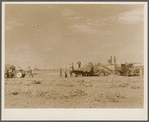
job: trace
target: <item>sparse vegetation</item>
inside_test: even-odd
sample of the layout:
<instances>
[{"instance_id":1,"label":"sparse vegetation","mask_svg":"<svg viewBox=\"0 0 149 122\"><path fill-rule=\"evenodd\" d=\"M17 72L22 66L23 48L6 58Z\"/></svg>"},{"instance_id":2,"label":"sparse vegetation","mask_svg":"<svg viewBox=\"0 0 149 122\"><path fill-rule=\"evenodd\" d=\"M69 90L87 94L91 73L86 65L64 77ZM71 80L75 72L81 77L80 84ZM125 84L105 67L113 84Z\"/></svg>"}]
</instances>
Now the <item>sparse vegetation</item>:
<instances>
[{"instance_id":1,"label":"sparse vegetation","mask_svg":"<svg viewBox=\"0 0 149 122\"><path fill-rule=\"evenodd\" d=\"M116 92L114 93L106 92L108 93L101 93L96 96L94 100L96 101L105 103L106 102L121 102L121 100L127 98L123 95L121 95L121 94Z\"/></svg>"},{"instance_id":2,"label":"sparse vegetation","mask_svg":"<svg viewBox=\"0 0 149 122\"><path fill-rule=\"evenodd\" d=\"M61 95L61 94L55 91L52 90L44 96L46 97L44 98L48 99L52 99L52 100L65 98L65 95Z\"/></svg>"},{"instance_id":3,"label":"sparse vegetation","mask_svg":"<svg viewBox=\"0 0 149 122\"><path fill-rule=\"evenodd\" d=\"M122 87L123 88L129 86L129 83L122 83L118 85L118 87Z\"/></svg>"},{"instance_id":4,"label":"sparse vegetation","mask_svg":"<svg viewBox=\"0 0 149 122\"><path fill-rule=\"evenodd\" d=\"M19 103L19 107L22 108L25 106L28 108L34 107L35 108L74 108L72 107L79 108L99 108L104 105L104 108L118 108L116 107L123 108L135 108L136 106L142 108L143 106L143 100L142 98L144 93L143 92L143 77L138 77L138 81L136 77L129 77L131 78L125 77L116 76L98 77L89 77L77 78L71 77L65 78L64 76L60 77L58 73L56 74L51 74L46 72L47 74L43 73L46 71L38 71L40 78L37 74L34 78L29 78L17 79L19 78L7 79L5 81L5 102L6 100L5 107L8 108L15 108ZM10 107L10 103L12 103L11 105ZM13 100L16 99L18 100Z\"/></svg>"},{"instance_id":5,"label":"sparse vegetation","mask_svg":"<svg viewBox=\"0 0 149 122\"><path fill-rule=\"evenodd\" d=\"M43 82L34 80L30 83L35 84L41 84Z\"/></svg>"},{"instance_id":6,"label":"sparse vegetation","mask_svg":"<svg viewBox=\"0 0 149 122\"><path fill-rule=\"evenodd\" d=\"M133 85L132 87L131 85L131 89L140 89L140 86Z\"/></svg>"},{"instance_id":7,"label":"sparse vegetation","mask_svg":"<svg viewBox=\"0 0 149 122\"><path fill-rule=\"evenodd\" d=\"M68 94L70 98L77 97L86 96L88 94L84 92L86 91L84 91L79 89L74 90L76 91L70 91Z\"/></svg>"},{"instance_id":8,"label":"sparse vegetation","mask_svg":"<svg viewBox=\"0 0 149 122\"><path fill-rule=\"evenodd\" d=\"M14 95L20 94L19 93L19 91L15 89L16 90L11 90L11 94Z\"/></svg>"}]
</instances>

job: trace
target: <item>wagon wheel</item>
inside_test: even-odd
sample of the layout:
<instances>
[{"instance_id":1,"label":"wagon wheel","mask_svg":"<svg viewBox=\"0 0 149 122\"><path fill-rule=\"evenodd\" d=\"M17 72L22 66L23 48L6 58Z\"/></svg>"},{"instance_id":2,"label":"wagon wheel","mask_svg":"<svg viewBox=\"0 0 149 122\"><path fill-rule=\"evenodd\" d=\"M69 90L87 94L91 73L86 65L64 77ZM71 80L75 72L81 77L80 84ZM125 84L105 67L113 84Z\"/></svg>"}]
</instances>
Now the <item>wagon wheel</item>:
<instances>
[{"instance_id":1,"label":"wagon wheel","mask_svg":"<svg viewBox=\"0 0 149 122\"><path fill-rule=\"evenodd\" d=\"M16 75L17 78L21 78L22 76L22 72L17 72Z\"/></svg>"},{"instance_id":2,"label":"wagon wheel","mask_svg":"<svg viewBox=\"0 0 149 122\"><path fill-rule=\"evenodd\" d=\"M106 75L102 72L98 75L101 76L102 76L102 77Z\"/></svg>"}]
</instances>

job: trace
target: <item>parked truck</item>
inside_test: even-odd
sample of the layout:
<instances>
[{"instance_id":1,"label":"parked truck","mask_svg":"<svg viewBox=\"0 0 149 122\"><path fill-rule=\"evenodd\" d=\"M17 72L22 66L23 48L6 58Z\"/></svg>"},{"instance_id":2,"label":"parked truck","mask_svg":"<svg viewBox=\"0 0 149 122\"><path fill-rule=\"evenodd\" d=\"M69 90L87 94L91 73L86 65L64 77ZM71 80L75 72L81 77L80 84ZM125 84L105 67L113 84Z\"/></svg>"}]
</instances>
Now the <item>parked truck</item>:
<instances>
[{"instance_id":1,"label":"parked truck","mask_svg":"<svg viewBox=\"0 0 149 122\"><path fill-rule=\"evenodd\" d=\"M121 64L114 67L115 69L115 74L119 76L122 76L120 75L125 76L139 76L140 74L140 69L136 67L135 68L133 63L128 63L130 64L124 63L126 64Z\"/></svg>"}]
</instances>

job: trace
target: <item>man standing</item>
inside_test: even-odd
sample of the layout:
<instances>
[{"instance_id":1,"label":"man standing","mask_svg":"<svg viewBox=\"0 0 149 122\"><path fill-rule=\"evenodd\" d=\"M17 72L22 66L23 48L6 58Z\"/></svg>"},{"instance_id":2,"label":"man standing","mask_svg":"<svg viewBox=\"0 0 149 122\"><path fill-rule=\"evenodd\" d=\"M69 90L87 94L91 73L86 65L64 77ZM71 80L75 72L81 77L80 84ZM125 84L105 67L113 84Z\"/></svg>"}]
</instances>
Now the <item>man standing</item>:
<instances>
[{"instance_id":1,"label":"man standing","mask_svg":"<svg viewBox=\"0 0 149 122\"><path fill-rule=\"evenodd\" d=\"M31 75L33 79L32 69L31 71L30 67L28 67L29 69L29 78Z\"/></svg>"},{"instance_id":2,"label":"man standing","mask_svg":"<svg viewBox=\"0 0 149 122\"><path fill-rule=\"evenodd\" d=\"M72 77L72 75L73 67L70 67L70 77Z\"/></svg>"},{"instance_id":3,"label":"man standing","mask_svg":"<svg viewBox=\"0 0 149 122\"><path fill-rule=\"evenodd\" d=\"M62 67L60 70L60 76L62 76Z\"/></svg>"},{"instance_id":4,"label":"man standing","mask_svg":"<svg viewBox=\"0 0 149 122\"><path fill-rule=\"evenodd\" d=\"M72 62L72 67L70 67L70 77L72 77L72 73L74 69L74 66Z\"/></svg>"},{"instance_id":5,"label":"man standing","mask_svg":"<svg viewBox=\"0 0 149 122\"><path fill-rule=\"evenodd\" d=\"M67 71L66 67L64 71L65 75L65 78L67 78Z\"/></svg>"},{"instance_id":6,"label":"man standing","mask_svg":"<svg viewBox=\"0 0 149 122\"><path fill-rule=\"evenodd\" d=\"M78 70L81 66L81 62L80 61L76 63L78 63Z\"/></svg>"}]
</instances>

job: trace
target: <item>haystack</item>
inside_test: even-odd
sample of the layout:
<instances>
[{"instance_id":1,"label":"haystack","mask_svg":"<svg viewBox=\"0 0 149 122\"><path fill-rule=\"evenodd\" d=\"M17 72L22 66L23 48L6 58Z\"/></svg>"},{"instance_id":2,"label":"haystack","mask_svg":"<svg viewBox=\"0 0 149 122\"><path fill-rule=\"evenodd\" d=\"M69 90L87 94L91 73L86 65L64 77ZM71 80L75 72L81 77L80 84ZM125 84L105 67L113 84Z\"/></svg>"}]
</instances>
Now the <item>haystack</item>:
<instances>
[{"instance_id":1,"label":"haystack","mask_svg":"<svg viewBox=\"0 0 149 122\"><path fill-rule=\"evenodd\" d=\"M90 62L88 63L82 67L82 71L85 72L90 72L92 69L94 65L92 62Z\"/></svg>"}]
</instances>

